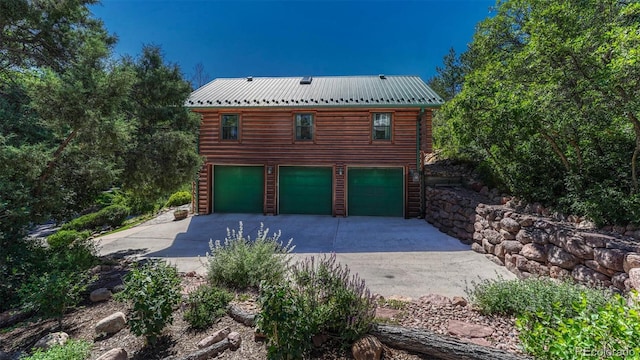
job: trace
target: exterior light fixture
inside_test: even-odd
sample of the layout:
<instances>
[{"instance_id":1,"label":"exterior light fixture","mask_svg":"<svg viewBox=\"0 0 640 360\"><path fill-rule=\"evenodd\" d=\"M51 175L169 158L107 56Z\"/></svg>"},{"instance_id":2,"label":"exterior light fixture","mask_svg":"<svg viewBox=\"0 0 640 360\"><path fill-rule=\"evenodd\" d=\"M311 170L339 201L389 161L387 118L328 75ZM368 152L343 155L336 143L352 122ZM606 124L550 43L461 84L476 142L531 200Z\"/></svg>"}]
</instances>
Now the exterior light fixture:
<instances>
[{"instance_id":1,"label":"exterior light fixture","mask_svg":"<svg viewBox=\"0 0 640 360\"><path fill-rule=\"evenodd\" d=\"M267 174L269 175L273 174L273 166L268 166L267 169Z\"/></svg>"},{"instance_id":2,"label":"exterior light fixture","mask_svg":"<svg viewBox=\"0 0 640 360\"><path fill-rule=\"evenodd\" d=\"M341 176L343 175L343 168L344 167L340 166L338 168L338 175Z\"/></svg>"}]
</instances>

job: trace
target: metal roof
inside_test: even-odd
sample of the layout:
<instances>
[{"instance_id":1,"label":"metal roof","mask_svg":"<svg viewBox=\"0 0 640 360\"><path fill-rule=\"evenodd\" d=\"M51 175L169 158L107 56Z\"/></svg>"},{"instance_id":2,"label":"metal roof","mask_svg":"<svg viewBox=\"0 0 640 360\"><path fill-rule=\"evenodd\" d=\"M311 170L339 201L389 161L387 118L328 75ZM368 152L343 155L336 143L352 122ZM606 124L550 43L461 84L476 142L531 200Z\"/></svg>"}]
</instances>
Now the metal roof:
<instances>
[{"instance_id":1,"label":"metal roof","mask_svg":"<svg viewBox=\"0 0 640 360\"><path fill-rule=\"evenodd\" d=\"M375 76L334 76L308 77L258 77L236 78L220 78L212 81L191 93L184 106L192 108L227 108L250 107L387 107L437 107L444 103L443 99L438 95L418 76L392 76L379 75Z\"/></svg>"}]
</instances>

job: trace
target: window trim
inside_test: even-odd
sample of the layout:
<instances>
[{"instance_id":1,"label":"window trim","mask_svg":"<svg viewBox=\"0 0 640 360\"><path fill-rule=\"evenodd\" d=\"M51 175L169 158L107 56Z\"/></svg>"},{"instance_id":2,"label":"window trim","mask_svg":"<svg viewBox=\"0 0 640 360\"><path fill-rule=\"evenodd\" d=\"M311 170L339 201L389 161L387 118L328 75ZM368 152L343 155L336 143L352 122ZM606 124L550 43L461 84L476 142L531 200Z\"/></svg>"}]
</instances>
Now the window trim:
<instances>
[{"instance_id":1,"label":"window trim","mask_svg":"<svg viewBox=\"0 0 640 360\"><path fill-rule=\"evenodd\" d=\"M316 143L316 112L294 112L293 115L293 143ZM311 120L312 122L310 127L311 129L311 139L299 139L297 136L298 125L297 124L298 116L302 115L311 115Z\"/></svg>"},{"instance_id":2,"label":"window trim","mask_svg":"<svg viewBox=\"0 0 640 360\"><path fill-rule=\"evenodd\" d=\"M229 142L241 142L241 115L237 113L221 113L220 116L220 130L219 139L220 141ZM234 139L225 139L224 136L224 128L225 130L224 122L224 118L227 116L236 116L237 120L236 131L236 138Z\"/></svg>"},{"instance_id":3,"label":"window trim","mask_svg":"<svg viewBox=\"0 0 640 360\"><path fill-rule=\"evenodd\" d=\"M395 113L392 111L372 111L370 118L370 142L387 142L394 143L394 117ZM374 137L375 131L375 126L374 124L376 114L389 114L389 138L381 139Z\"/></svg>"}]
</instances>

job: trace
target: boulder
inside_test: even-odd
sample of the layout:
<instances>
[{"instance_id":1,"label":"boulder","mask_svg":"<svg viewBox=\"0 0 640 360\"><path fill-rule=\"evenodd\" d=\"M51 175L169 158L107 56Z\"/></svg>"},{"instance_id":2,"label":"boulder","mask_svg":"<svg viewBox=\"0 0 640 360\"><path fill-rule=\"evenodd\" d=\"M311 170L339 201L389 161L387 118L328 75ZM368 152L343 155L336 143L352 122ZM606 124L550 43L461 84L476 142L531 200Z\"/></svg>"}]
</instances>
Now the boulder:
<instances>
[{"instance_id":1,"label":"boulder","mask_svg":"<svg viewBox=\"0 0 640 360\"><path fill-rule=\"evenodd\" d=\"M517 221L511 218L507 217L504 217L500 222L501 229L503 229L510 233L516 235L519 231L521 226L520 225Z\"/></svg>"},{"instance_id":2,"label":"boulder","mask_svg":"<svg viewBox=\"0 0 640 360\"><path fill-rule=\"evenodd\" d=\"M496 256L491 254L486 254L485 256L487 259L500 266L504 266L505 265L503 260Z\"/></svg>"},{"instance_id":3,"label":"boulder","mask_svg":"<svg viewBox=\"0 0 640 360\"><path fill-rule=\"evenodd\" d=\"M484 249L486 253L491 254L493 254L496 245L492 244L488 239L484 238L482 244Z\"/></svg>"},{"instance_id":4,"label":"boulder","mask_svg":"<svg viewBox=\"0 0 640 360\"><path fill-rule=\"evenodd\" d=\"M594 260L586 260L585 259L584 264L585 265L591 269L608 276L612 276L617 272L614 270L612 270L605 267L601 265L601 264Z\"/></svg>"},{"instance_id":5,"label":"boulder","mask_svg":"<svg viewBox=\"0 0 640 360\"><path fill-rule=\"evenodd\" d=\"M208 347L224 339L229 335L231 331L229 327L227 327L216 331L212 334L206 337L197 343L197 347L200 349Z\"/></svg>"},{"instance_id":6,"label":"boulder","mask_svg":"<svg viewBox=\"0 0 640 360\"><path fill-rule=\"evenodd\" d=\"M504 247L501 242L500 244L496 245L494 249L494 253L498 258L503 259L504 259L505 253Z\"/></svg>"},{"instance_id":7,"label":"boulder","mask_svg":"<svg viewBox=\"0 0 640 360\"><path fill-rule=\"evenodd\" d=\"M502 239L499 232L495 230L491 229L487 229L482 232L484 239L485 239L491 244L495 245L501 242L503 240Z\"/></svg>"},{"instance_id":8,"label":"boulder","mask_svg":"<svg viewBox=\"0 0 640 360\"><path fill-rule=\"evenodd\" d=\"M583 239L579 237L570 237L566 239L565 248L568 252L582 259L593 259L594 255L593 248L585 243Z\"/></svg>"},{"instance_id":9,"label":"boulder","mask_svg":"<svg viewBox=\"0 0 640 360\"><path fill-rule=\"evenodd\" d=\"M522 251L521 249L520 254L530 260L541 262L547 262L547 255L546 250L544 246L537 244L531 243L523 246Z\"/></svg>"},{"instance_id":10,"label":"boulder","mask_svg":"<svg viewBox=\"0 0 640 360\"><path fill-rule=\"evenodd\" d=\"M40 339L36 343L33 347L35 349L41 349L45 351L56 345L62 346L66 344L69 338L68 334L64 332L56 332L48 334Z\"/></svg>"},{"instance_id":11,"label":"boulder","mask_svg":"<svg viewBox=\"0 0 640 360\"><path fill-rule=\"evenodd\" d=\"M548 250L548 260L549 264L557 266L562 268L572 270L580 261L578 258L571 254L554 245L549 245Z\"/></svg>"},{"instance_id":12,"label":"boulder","mask_svg":"<svg viewBox=\"0 0 640 360\"><path fill-rule=\"evenodd\" d=\"M606 235L595 233L582 233L582 237L586 245L588 245L594 248L604 248L607 242L615 241L615 238Z\"/></svg>"},{"instance_id":13,"label":"boulder","mask_svg":"<svg viewBox=\"0 0 640 360\"><path fill-rule=\"evenodd\" d=\"M483 246L480 244L476 242L475 242L471 244L471 249L476 252L481 254L485 254L486 252Z\"/></svg>"},{"instance_id":14,"label":"boulder","mask_svg":"<svg viewBox=\"0 0 640 360\"><path fill-rule=\"evenodd\" d=\"M552 278L559 279L563 280L571 277L571 271L557 266L550 266L549 269L549 276Z\"/></svg>"},{"instance_id":15,"label":"boulder","mask_svg":"<svg viewBox=\"0 0 640 360\"><path fill-rule=\"evenodd\" d=\"M523 244L523 245L528 244L532 242L532 236L530 232L526 230L522 229L516 234L516 240Z\"/></svg>"},{"instance_id":16,"label":"boulder","mask_svg":"<svg viewBox=\"0 0 640 360\"><path fill-rule=\"evenodd\" d=\"M231 350L236 350L240 347L242 340L241 336L237 331L236 333L235 331L228 334L227 338L229 342L229 346Z\"/></svg>"},{"instance_id":17,"label":"boulder","mask_svg":"<svg viewBox=\"0 0 640 360\"><path fill-rule=\"evenodd\" d=\"M582 283L594 285L599 285L607 287L611 285L611 279L607 276L601 273L591 269L583 265L577 265L571 273L572 277L577 281Z\"/></svg>"},{"instance_id":18,"label":"boulder","mask_svg":"<svg viewBox=\"0 0 640 360\"><path fill-rule=\"evenodd\" d=\"M462 297L458 296L454 296L451 301L452 305L457 306L463 307L467 306L468 303L466 299Z\"/></svg>"},{"instance_id":19,"label":"boulder","mask_svg":"<svg viewBox=\"0 0 640 360\"><path fill-rule=\"evenodd\" d=\"M122 348L115 348L113 349L112 349L100 356L97 360L126 360L128 359L128 355L126 351Z\"/></svg>"},{"instance_id":20,"label":"boulder","mask_svg":"<svg viewBox=\"0 0 640 360\"><path fill-rule=\"evenodd\" d=\"M628 275L631 288L636 289L634 290L640 291L640 268L634 268L629 271Z\"/></svg>"},{"instance_id":21,"label":"boulder","mask_svg":"<svg viewBox=\"0 0 640 360\"><path fill-rule=\"evenodd\" d=\"M629 276L626 272L621 272L614 274L612 277L612 282L613 286L623 291L625 290L625 282L628 278L629 280Z\"/></svg>"},{"instance_id":22,"label":"boulder","mask_svg":"<svg viewBox=\"0 0 640 360\"><path fill-rule=\"evenodd\" d=\"M624 260L623 264L623 268L625 272L629 272L630 269L635 268L640 268L640 254L632 252L626 254Z\"/></svg>"},{"instance_id":23,"label":"boulder","mask_svg":"<svg viewBox=\"0 0 640 360\"><path fill-rule=\"evenodd\" d=\"M352 354L355 360L377 360L381 359L383 350L383 346L379 340L375 336L371 335L365 335L365 336L356 341L352 346Z\"/></svg>"},{"instance_id":24,"label":"boulder","mask_svg":"<svg viewBox=\"0 0 640 360\"><path fill-rule=\"evenodd\" d=\"M599 248L594 250L594 260L601 264L603 266L609 269L614 270L618 272L624 271L624 266L625 252L621 250L617 249L605 249Z\"/></svg>"},{"instance_id":25,"label":"boulder","mask_svg":"<svg viewBox=\"0 0 640 360\"><path fill-rule=\"evenodd\" d=\"M100 288L95 290L90 293L90 300L93 302L99 302L108 300L112 297L112 293L109 289L105 288Z\"/></svg>"},{"instance_id":26,"label":"boulder","mask_svg":"<svg viewBox=\"0 0 640 360\"><path fill-rule=\"evenodd\" d=\"M503 241L501 244L506 254L515 254L519 253L522 249L523 245L521 242L517 241L507 240L508 241Z\"/></svg>"},{"instance_id":27,"label":"boulder","mask_svg":"<svg viewBox=\"0 0 640 360\"><path fill-rule=\"evenodd\" d=\"M118 332L124 328L126 324L126 318L123 312L116 312L109 316L100 320L95 326L95 332L98 334L113 334Z\"/></svg>"},{"instance_id":28,"label":"boulder","mask_svg":"<svg viewBox=\"0 0 640 360\"><path fill-rule=\"evenodd\" d=\"M493 334L496 329L486 326L468 323L463 321L455 320L448 320L448 333L455 336L467 338L482 338L487 337Z\"/></svg>"}]
</instances>

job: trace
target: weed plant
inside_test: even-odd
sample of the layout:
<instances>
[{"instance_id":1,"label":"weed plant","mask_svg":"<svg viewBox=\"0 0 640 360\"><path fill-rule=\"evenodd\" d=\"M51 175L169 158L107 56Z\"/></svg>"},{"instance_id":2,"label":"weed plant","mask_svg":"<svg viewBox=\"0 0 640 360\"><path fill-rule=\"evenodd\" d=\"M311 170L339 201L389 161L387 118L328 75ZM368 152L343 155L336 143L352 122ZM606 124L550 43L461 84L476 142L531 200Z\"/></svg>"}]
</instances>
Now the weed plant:
<instances>
[{"instance_id":1,"label":"weed plant","mask_svg":"<svg viewBox=\"0 0 640 360\"><path fill-rule=\"evenodd\" d=\"M33 354L29 356L21 357L20 360L84 360L89 358L92 346L91 342L84 340L79 340L71 339L62 346L58 345L46 350L39 349L35 350Z\"/></svg>"},{"instance_id":2,"label":"weed plant","mask_svg":"<svg viewBox=\"0 0 640 360\"><path fill-rule=\"evenodd\" d=\"M227 307L229 303L233 298L234 295L225 290L208 285L202 285L194 291L190 293L186 302L186 309L183 316L185 320L189 323L192 328L197 329L205 329L212 325L221 317L226 314Z\"/></svg>"},{"instance_id":3,"label":"weed plant","mask_svg":"<svg viewBox=\"0 0 640 360\"><path fill-rule=\"evenodd\" d=\"M258 288L261 282L276 283L283 281L290 261L290 253L295 247L291 245L292 239L286 244L279 241L281 234L280 230L269 237L269 231L262 223L254 240L244 235L242 222L240 222L238 231L227 229L227 235L223 244L219 241L210 241L210 253L206 254L208 265L208 279L211 284L237 289Z\"/></svg>"}]
</instances>

